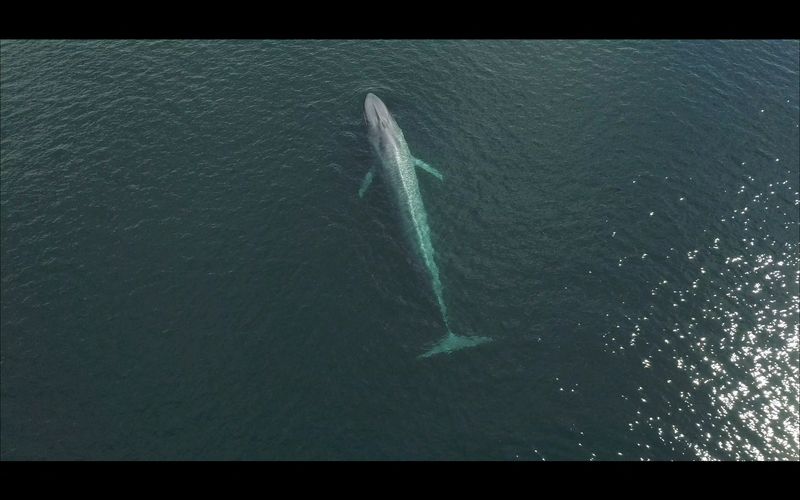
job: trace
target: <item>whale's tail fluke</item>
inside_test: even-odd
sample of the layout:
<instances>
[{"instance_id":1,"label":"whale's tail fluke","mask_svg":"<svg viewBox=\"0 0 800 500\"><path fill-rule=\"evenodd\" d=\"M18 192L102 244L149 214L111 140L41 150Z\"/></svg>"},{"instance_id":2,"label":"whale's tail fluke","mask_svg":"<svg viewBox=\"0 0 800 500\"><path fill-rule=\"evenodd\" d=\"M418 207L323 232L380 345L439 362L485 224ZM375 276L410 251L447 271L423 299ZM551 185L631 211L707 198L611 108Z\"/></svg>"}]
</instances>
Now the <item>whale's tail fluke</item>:
<instances>
[{"instance_id":1,"label":"whale's tail fluke","mask_svg":"<svg viewBox=\"0 0 800 500\"><path fill-rule=\"evenodd\" d=\"M488 337L474 337L460 336L448 331L447 335L442 339L428 351L419 356L421 358L427 358L437 354L448 354L454 351L466 348L477 346L494 340Z\"/></svg>"}]
</instances>

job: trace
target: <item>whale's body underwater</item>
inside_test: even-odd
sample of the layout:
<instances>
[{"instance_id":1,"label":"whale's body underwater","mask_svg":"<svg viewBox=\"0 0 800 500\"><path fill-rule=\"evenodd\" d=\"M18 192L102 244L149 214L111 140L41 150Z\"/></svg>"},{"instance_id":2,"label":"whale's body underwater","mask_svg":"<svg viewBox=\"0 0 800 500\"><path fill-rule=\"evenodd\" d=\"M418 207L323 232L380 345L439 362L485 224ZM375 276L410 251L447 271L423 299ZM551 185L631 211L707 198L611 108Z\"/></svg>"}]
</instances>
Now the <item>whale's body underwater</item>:
<instances>
[{"instance_id":1,"label":"whale's body underwater","mask_svg":"<svg viewBox=\"0 0 800 500\"><path fill-rule=\"evenodd\" d=\"M438 268L435 261L426 212L421 197L415 167L422 169L442 180L442 176L437 170L412 156L402 132L383 102L375 94L369 93L364 102L364 116L368 131L368 138L376 154L380 160L380 168L373 167L366 175L359 191L359 196L363 196L370 185L375 174L381 175L391 192L403 223L406 234L427 272L447 330L445 337L420 357L427 357L441 353L449 353L456 350L481 344L492 339L485 337L467 337L454 334L450 329Z\"/></svg>"}]
</instances>

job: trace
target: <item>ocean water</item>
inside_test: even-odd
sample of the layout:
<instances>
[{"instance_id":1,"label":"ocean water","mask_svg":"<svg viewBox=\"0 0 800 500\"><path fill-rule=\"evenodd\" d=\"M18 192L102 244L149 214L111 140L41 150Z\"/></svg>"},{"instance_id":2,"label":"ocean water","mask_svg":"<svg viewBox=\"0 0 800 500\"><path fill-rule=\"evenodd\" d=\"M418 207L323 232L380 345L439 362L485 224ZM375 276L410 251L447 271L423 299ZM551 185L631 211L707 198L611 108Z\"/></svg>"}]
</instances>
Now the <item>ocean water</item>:
<instances>
[{"instance_id":1,"label":"ocean water","mask_svg":"<svg viewBox=\"0 0 800 500\"><path fill-rule=\"evenodd\" d=\"M622 460L798 460L800 221L800 41L344 41L3 41L0 45L0 313L0 455L1 459ZM452 328L458 334L491 336L493 343L419 360L418 356L445 332L430 284L410 263L386 186L379 177L362 200L356 192L373 162L361 114L368 91L382 98L402 129L413 154L444 172L444 182L420 172L419 179Z\"/></svg>"}]
</instances>

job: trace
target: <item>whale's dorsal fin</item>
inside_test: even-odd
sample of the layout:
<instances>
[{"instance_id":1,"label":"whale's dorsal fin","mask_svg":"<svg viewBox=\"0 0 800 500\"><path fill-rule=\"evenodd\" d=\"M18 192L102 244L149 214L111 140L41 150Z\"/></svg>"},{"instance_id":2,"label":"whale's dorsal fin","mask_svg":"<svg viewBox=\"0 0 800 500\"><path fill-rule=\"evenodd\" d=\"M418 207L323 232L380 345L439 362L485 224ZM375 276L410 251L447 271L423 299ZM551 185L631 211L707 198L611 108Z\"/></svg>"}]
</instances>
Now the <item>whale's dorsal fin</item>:
<instances>
[{"instance_id":1,"label":"whale's dorsal fin","mask_svg":"<svg viewBox=\"0 0 800 500\"><path fill-rule=\"evenodd\" d=\"M443 175L437 170L423 161L417 158L414 158L414 162L415 166L422 169L438 178L441 181L443 181Z\"/></svg>"}]
</instances>

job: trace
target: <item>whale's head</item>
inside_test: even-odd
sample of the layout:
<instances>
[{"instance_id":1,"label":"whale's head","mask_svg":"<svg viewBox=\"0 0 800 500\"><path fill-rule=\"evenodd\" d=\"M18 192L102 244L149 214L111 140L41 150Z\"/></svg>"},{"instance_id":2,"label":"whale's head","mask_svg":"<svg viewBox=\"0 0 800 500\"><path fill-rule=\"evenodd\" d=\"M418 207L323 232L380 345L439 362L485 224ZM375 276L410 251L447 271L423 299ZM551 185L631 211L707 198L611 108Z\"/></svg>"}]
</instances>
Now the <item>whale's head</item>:
<instances>
[{"instance_id":1,"label":"whale's head","mask_svg":"<svg viewBox=\"0 0 800 500\"><path fill-rule=\"evenodd\" d=\"M372 93L368 93L365 100L364 107L364 117L370 139L375 147L381 150L390 144L394 144L395 138L402 134L398 126L382 100Z\"/></svg>"}]
</instances>

